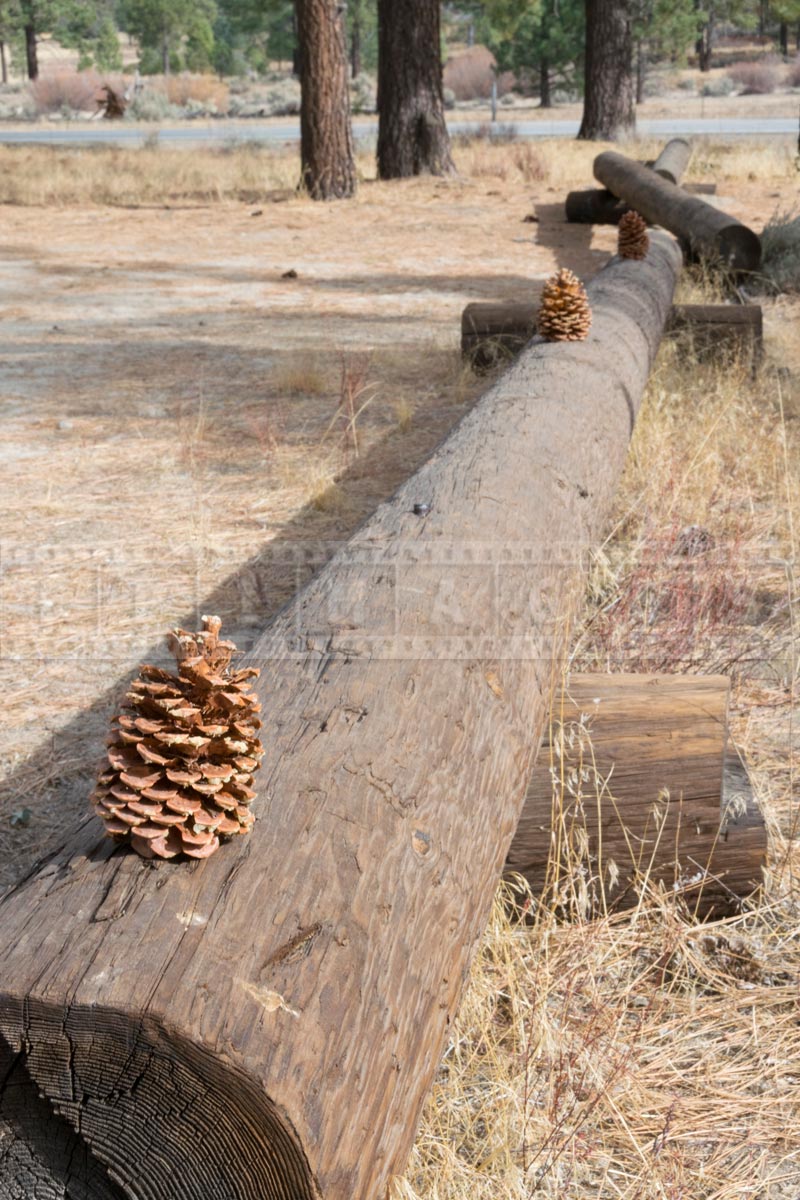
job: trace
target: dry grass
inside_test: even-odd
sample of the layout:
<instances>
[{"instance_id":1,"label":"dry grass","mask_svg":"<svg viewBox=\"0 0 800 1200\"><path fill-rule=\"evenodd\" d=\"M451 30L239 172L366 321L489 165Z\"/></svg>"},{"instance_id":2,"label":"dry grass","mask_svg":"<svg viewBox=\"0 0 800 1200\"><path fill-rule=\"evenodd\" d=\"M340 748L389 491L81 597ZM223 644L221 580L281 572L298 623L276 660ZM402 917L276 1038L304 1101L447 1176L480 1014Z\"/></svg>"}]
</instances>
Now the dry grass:
<instances>
[{"instance_id":1,"label":"dry grass","mask_svg":"<svg viewBox=\"0 0 800 1200\"><path fill-rule=\"evenodd\" d=\"M197 147L189 151L148 146L138 149L101 147L75 149L0 145L0 203L20 205L124 205L215 203L236 200L254 203L288 199L298 183L299 167L296 149L235 142L225 148ZM556 141L497 143L487 137L462 135L455 141L454 156L459 171L465 179L492 179L528 185L547 183L557 195L574 186L590 186L592 179L592 162L602 145L576 141ZM790 139L756 143L744 139L728 144L697 139L687 178L719 181L756 180L766 183L794 177L794 149ZM664 142L643 140L628 147L614 147L640 158L656 157ZM375 179L374 156L362 148L356 157L362 180Z\"/></svg>"}]
</instances>

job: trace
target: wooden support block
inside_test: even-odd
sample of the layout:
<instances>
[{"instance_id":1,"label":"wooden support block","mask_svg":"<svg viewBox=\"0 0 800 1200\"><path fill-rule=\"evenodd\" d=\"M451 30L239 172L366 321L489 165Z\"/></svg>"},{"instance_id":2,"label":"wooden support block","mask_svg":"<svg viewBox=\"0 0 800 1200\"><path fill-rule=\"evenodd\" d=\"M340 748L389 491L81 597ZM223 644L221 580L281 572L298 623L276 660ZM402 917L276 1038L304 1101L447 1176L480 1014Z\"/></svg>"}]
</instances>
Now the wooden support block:
<instances>
[{"instance_id":1,"label":"wooden support block","mask_svg":"<svg viewBox=\"0 0 800 1200\"><path fill-rule=\"evenodd\" d=\"M667 325L667 335L685 337L691 351L701 359L724 353L733 353L752 358L755 367L763 353L763 313L760 305L673 305ZM462 315L462 352L478 370L488 368L500 361L514 357L534 334L539 301L522 302L491 303L479 302L466 305Z\"/></svg>"},{"instance_id":2,"label":"wooden support block","mask_svg":"<svg viewBox=\"0 0 800 1200\"><path fill-rule=\"evenodd\" d=\"M570 861L588 861L595 905L621 908L637 901L636 882L645 876L684 893L688 906L700 915L729 913L759 886L766 852L766 832L744 769L727 747L728 680L723 677L647 675L574 675L565 693L553 703L548 734L544 739L528 789L525 805L505 868L524 875L537 895L547 888L556 899L570 878Z\"/></svg>"},{"instance_id":3,"label":"wooden support block","mask_svg":"<svg viewBox=\"0 0 800 1200\"><path fill-rule=\"evenodd\" d=\"M377 1200L406 1164L423 1102L434 1078L519 818L535 749L546 721L551 679L560 672L571 610L583 597L589 551L604 537L641 399L664 328L682 259L674 240L658 234L645 262L613 261L587 285L593 312L591 337L581 343L532 343L463 418L426 463L393 494L261 634L246 662L262 669L255 688L263 704L264 767L256 778L255 829L202 862L152 864L110 843L93 816L0 901L0 1197L151 1200Z\"/></svg>"},{"instance_id":4,"label":"wooden support block","mask_svg":"<svg viewBox=\"0 0 800 1200\"><path fill-rule=\"evenodd\" d=\"M763 312L761 306L756 304L738 305L673 305L667 329L669 335L683 337L690 345L693 353L701 359L722 354L736 354L751 358L754 366L759 362L763 354Z\"/></svg>"}]
</instances>

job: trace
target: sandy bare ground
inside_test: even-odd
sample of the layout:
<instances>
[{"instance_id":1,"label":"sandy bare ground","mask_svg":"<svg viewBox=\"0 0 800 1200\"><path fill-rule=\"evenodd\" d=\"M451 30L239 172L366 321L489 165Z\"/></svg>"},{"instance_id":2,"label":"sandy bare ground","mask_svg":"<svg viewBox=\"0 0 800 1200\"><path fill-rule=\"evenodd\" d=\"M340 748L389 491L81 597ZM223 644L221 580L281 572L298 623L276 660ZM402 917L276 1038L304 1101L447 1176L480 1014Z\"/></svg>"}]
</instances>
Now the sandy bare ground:
<instances>
[{"instance_id":1,"label":"sandy bare ground","mask_svg":"<svg viewBox=\"0 0 800 1200\"><path fill-rule=\"evenodd\" d=\"M280 203L138 208L3 208L2 225L3 492L0 525L4 718L0 747L7 778L0 800L0 886L8 884L83 807L121 678L157 651L165 629L205 611L219 612L242 647L341 539L424 458L484 385L462 367L458 351L460 313L468 300L523 298L559 264L588 278L603 264L615 243L615 230L567 227L562 220L563 188L511 181L499 176L364 185L355 203L319 205L295 198ZM768 188L756 181L740 185L730 209L759 228L773 208L792 200L789 181ZM355 440L338 407L349 387L360 410ZM788 316L778 305L771 328L785 341Z\"/></svg>"}]
</instances>

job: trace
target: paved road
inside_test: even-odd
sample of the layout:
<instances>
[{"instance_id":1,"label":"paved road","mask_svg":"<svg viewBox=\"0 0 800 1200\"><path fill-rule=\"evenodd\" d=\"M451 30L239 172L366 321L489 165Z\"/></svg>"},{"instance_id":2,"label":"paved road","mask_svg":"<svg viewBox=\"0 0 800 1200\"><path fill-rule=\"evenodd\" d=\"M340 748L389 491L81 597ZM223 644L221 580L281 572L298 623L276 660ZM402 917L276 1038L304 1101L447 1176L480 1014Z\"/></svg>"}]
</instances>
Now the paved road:
<instances>
[{"instance_id":1,"label":"paved road","mask_svg":"<svg viewBox=\"0 0 800 1200\"><path fill-rule=\"evenodd\" d=\"M195 122L160 129L157 125L146 128L107 124L32 126L28 129L0 130L0 142L75 145L102 143L137 146L156 133L160 142L179 145L231 143L236 141L293 142L299 140L299 123L293 121L273 124L237 121ZM641 120L638 124L639 135L677 136L682 135L775 136L797 134L798 124L796 118L739 119L676 118L657 120ZM498 126L505 128L513 124L518 136L527 138L544 137L573 137L578 131L578 122L569 120L501 121ZM374 136L376 127L374 122L355 122L354 133L358 139ZM449 123L451 133L462 133L476 127L474 122L453 121Z\"/></svg>"}]
</instances>

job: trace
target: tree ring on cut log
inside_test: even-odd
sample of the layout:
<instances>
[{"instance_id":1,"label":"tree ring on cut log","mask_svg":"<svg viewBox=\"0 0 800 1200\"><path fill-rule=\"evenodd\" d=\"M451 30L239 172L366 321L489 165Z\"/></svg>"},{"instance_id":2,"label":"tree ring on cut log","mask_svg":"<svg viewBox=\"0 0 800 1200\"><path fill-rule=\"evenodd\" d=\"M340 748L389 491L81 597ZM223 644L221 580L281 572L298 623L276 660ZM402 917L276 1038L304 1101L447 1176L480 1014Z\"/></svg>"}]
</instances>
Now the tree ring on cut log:
<instances>
[{"instance_id":1,"label":"tree ring on cut log","mask_svg":"<svg viewBox=\"0 0 800 1200\"><path fill-rule=\"evenodd\" d=\"M303 1150L288 1120L247 1075L218 1056L160 1028L151 1018L134 1019L120 1012L82 1005L67 1009L31 1000L21 1024L15 1005L0 999L0 1031L25 1026L25 1037L13 1044L0 1032L0 1197L42 1194L63 1200L201 1200L212 1196L227 1200L317 1200L319 1193Z\"/></svg>"}]
</instances>

